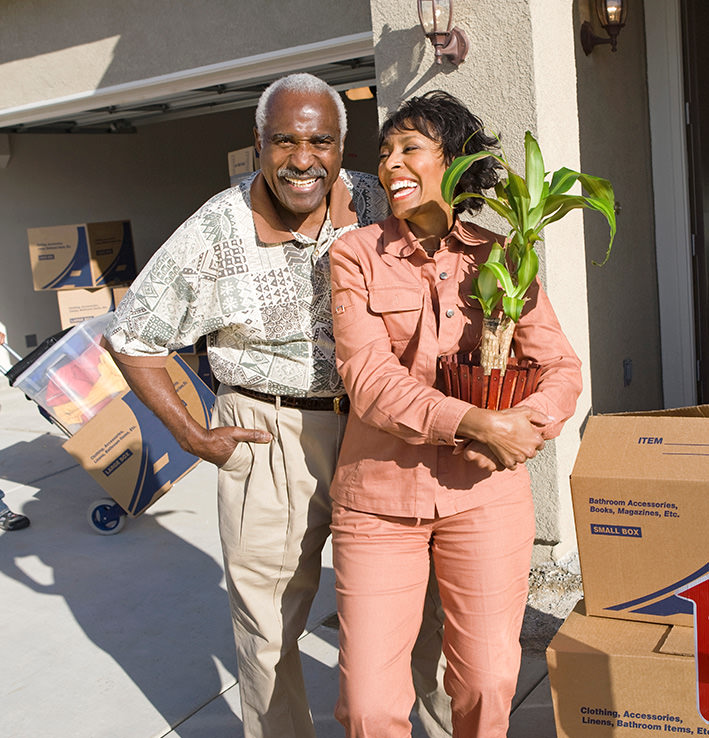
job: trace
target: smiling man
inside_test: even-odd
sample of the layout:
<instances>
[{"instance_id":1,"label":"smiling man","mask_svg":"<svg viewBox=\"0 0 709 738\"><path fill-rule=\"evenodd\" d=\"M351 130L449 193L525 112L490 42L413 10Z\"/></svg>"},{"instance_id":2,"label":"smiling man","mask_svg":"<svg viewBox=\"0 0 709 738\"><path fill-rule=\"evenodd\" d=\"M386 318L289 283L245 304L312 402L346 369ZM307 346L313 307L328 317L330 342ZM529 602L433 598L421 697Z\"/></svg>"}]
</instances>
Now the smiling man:
<instances>
[{"instance_id":1,"label":"smiling man","mask_svg":"<svg viewBox=\"0 0 709 738\"><path fill-rule=\"evenodd\" d=\"M186 450L218 466L219 523L238 658L244 730L246 738L314 738L297 644L319 584L322 548L329 534L330 512L329 489L345 425L347 402L335 364L330 295L329 247L342 233L385 217L387 201L374 176L341 170L347 116L340 95L317 77L299 73L276 81L262 94L256 112L255 140L262 171L245 177L235 186L215 196L178 228L145 267L121 303L106 334L117 362L135 393L158 416ZM195 342L205 335L213 374L220 383L211 429L203 429L187 414L163 366L169 351Z\"/></svg>"}]
</instances>

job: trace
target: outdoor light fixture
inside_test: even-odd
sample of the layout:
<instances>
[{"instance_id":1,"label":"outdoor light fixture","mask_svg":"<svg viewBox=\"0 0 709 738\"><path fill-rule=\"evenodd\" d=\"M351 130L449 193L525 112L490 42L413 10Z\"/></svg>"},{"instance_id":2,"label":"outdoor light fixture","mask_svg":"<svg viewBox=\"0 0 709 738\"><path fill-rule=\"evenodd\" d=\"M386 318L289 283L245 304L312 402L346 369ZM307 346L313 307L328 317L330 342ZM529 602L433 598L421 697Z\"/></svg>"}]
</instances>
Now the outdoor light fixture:
<instances>
[{"instance_id":1,"label":"outdoor light fixture","mask_svg":"<svg viewBox=\"0 0 709 738\"><path fill-rule=\"evenodd\" d=\"M466 57L469 48L469 44L466 34L460 29L453 26L453 0L417 0L420 23L426 36L434 46L436 63L441 65L443 55L454 65L458 66Z\"/></svg>"},{"instance_id":2,"label":"outdoor light fixture","mask_svg":"<svg viewBox=\"0 0 709 738\"><path fill-rule=\"evenodd\" d=\"M625 24L627 13L628 0L593 0L600 24L608 34L607 38L597 36L593 33L591 23L586 20L581 27L581 43L584 51L588 56L596 45L609 43L613 52L617 50L617 38L621 29Z\"/></svg>"}]
</instances>

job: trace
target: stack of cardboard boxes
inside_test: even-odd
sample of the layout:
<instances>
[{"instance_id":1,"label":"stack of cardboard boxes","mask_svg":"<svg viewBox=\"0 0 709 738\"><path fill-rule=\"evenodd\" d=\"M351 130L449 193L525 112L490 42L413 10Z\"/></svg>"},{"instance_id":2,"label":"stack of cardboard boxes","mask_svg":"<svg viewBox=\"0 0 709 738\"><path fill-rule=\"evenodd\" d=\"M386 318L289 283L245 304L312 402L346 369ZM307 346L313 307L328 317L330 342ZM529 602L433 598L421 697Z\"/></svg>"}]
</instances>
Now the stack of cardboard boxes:
<instances>
[{"instance_id":1,"label":"stack of cardboard boxes","mask_svg":"<svg viewBox=\"0 0 709 738\"><path fill-rule=\"evenodd\" d=\"M91 318L113 310L136 275L136 267L130 221L110 221L28 229L30 263L35 291L56 290L62 328L69 328Z\"/></svg>"},{"instance_id":2,"label":"stack of cardboard boxes","mask_svg":"<svg viewBox=\"0 0 709 738\"><path fill-rule=\"evenodd\" d=\"M650 732L709 736L709 714L704 693L709 680L706 642L696 636L694 625L694 602L709 604L709 405L656 412L592 417L588 422L571 478L572 493L585 598L570 615L549 646L547 654L558 738L646 736ZM699 610L700 631L709 614Z\"/></svg>"}]
</instances>

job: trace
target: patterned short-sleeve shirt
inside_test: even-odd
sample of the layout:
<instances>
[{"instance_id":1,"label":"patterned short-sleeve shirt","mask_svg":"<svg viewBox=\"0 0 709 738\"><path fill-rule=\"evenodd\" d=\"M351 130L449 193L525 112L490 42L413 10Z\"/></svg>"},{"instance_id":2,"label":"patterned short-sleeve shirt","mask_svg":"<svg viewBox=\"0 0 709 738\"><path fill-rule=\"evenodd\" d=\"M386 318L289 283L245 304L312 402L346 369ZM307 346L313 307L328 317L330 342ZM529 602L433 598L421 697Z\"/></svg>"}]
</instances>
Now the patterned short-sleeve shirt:
<instances>
[{"instance_id":1,"label":"patterned short-sleeve shirt","mask_svg":"<svg viewBox=\"0 0 709 738\"><path fill-rule=\"evenodd\" d=\"M201 336L207 336L207 350L213 374L223 384L250 388L261 392L295 396L331 396L342 392L342 383L336 369L331 315L329 249L334 240L347 231L379 220L387 215L387 200L374 175L342 170L339 175L352 201L357 223L334 227L329 214L316 241L296 232L289 239L267 244L259 238L252 211L251 187L258 173L245 177L239 184L214 196L176 230L145 266L118 307L105 335L115 352L136 357L165 357L169 351L195 343Z\"/></svg>"}]
</instances>

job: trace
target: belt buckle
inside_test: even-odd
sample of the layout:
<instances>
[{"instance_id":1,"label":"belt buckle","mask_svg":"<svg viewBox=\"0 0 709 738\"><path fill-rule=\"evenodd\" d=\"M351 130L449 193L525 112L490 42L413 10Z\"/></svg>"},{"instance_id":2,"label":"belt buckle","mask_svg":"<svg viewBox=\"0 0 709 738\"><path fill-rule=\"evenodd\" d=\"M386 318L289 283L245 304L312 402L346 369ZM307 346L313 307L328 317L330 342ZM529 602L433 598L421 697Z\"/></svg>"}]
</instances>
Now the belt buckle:
<instances>
[{"instance_id":1,"label":"belt buckle","mask_svg":"<svg viewBox=\"0 0 709 738\"><path fill-rule=\"evenodd\" d=\"M337 396L333 398L333 409L336 415L344 415L348 414L349 408L349 399L347 395L343 395L341 396Z\"/></svg>"}]
</instances>

